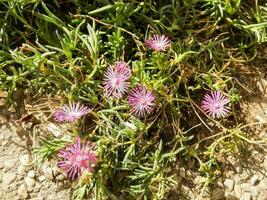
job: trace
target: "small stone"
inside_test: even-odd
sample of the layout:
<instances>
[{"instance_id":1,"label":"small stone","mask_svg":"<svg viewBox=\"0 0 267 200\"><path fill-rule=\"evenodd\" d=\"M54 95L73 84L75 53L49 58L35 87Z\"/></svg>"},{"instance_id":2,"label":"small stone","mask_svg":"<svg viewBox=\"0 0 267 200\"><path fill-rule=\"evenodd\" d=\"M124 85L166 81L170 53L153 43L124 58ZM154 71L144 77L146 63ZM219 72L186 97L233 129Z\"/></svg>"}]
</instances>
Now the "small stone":
<instances>
[{"instance_id":1,"label":"small stone","mask_svg":"<svg viewBox=\"0 0 267 200\"><path fill-rule=\"evenodd\" d=\"M223 189L219 188L217 188L213 190L211 196L212 194L212 199L215 200L220 200L224 199L224 193L225 193Z\"/></svg>"},{"instance_id":2,"label":"small stone","mask_svg":"<svg viewBox=\"0 0 267 200\"><path fill-rule=\"evenodd\" d=\"M38 176L38 180L41 182L45 181L46 177L43 175L39 177Z\"/></svg>"},{"instance_id":3,"label":"small stone","mask_svg":"<svg viewBox=\"0 0 267 200\"><path fill-rule=\"evenodd\" d=\"M6 91L0 91L0 97L3 98L7 98L8 96L8 92Z\"/></svg>"},{"instance_id":4,"label":"small stone","mask_svg":"<svg viewBox=\"0 0 267 200\"><path fill-rule=\"evenodd\" d=\"M63 134L63 132L60 128L59 126L55 125L56 124L49 122L51 123L48 123L46 128L48 128L46 129L54 135L54 137L58 137Z\"/></svg>"},{"instance_id":5,"label":"small stone","mask_svg":"<svg viewBox=\"0 0 267 200\"><path fill-rule=\"evenodd\" d=\"M25 168L23 167L25 166L19 165L17 170L18 174L23 175L25 172Z\"/></svg>"},{"instance_id":6,"label":"small stone","mask_svg":"<svg viewBox=\"0 0 267 200\"><path fill-rule=\"evenodd\" d=\"M260 183L260 185L266 188L267 188L267 178L263 179Z\"/></svg>"},{"instance_id":7,"label":"small stone","mask_svg":"<svg viewBox=\"0 0 267 200\"><path fill-rule=\"evenodd\" d=\"M26 199L28 197L28 193L26 188L24 184L20 185L17 191L18 195L23 199Z\"/></svg>"},{"instance_id":8,"label":"small stone","mask_svg":"<svg viewBox=\"0 0 267 200\"><path fill-rule=\"evenodd\" d=\"M27 175L29 176L27 177L34 178L35 176L35 172L32 170L30 170Z\"/></svg>"},{"instance_id":9,"label":"small stone","mask_svg":"<svg viewBox=\"0 0 267 200\"><path fill-rule=\"evenodd\" d=\"M4 163L4 167L8 170L9 170L15 167L15 166L17 162L15 159L11 159L13 160L6 160Z\"/></svg>"},{"instance_id":10,"label":"small stone","mask_svg":"<svg viewBox=\"0 0 267 200\"><path fill-rule=\"evenodd\" d=\"M263 117L259 116L261 115L256 115L258 116L255 116L255 120L260 123L263 123L264 121Z\"/></svg>"},{"instance_id":11,"label":"small stone","mask_svg":"<svg viewBox=\"0 0 267 200\"><path fill-rule=\"evenodd\" d=\"M203 180L203 179L204 178L199 175L197 175L194 180L194 182L196 185L200 185Z\"/></svg>"},{"instance_id":12,"label":"small stone","mask_svg":"<svg viewBox=\"0 0 267 200\"><path fill-rule=\"evenodd\" d=\"M235 169L238 174L241 174L243 170L241 164L238 162L237 161L234 165Z\"/></svg>"},{"instance_id":13,"label":"small stone","mask_svg":"<svg viewBox=\"0 0 267 200\"><path fill-rule=\"evenodd\" d=\"M76 188L78 184L78 180L76 180L71 183L71 188L74 189Z\"/></svg>"},{"instance_id":14,"label":"small stone","mask_svg":"<svg viewBox=\"0 0 267 200\"><path fill-rule=\"evenodd\" d=\"M14 182L16 178L16 174L12 173L7 173L3 175L2 180L3 185L9 185Z\"/></svg>"},{"instance_id":15,"label":"small stone","mask_svg":"<svg viewBox=\"0 0 267 200\"><path fill-rule=\"evenodd\" d=\"M25 183L28 191L32 191L34 188L36 182L35 181L35 180L29 177L25 177L24 180Z\"/></svg>"},{"instance_id":16,"label":"small stone","mask_svg":"<svg viewBox=\"0 0 267 200\"><path fill-rule=\"evenodd\" d=\"M9 112L14 113L16 112L16 110L14 106L15 105L11 105L8 109Z\"/></svg>"},{"instance_id":17,"label":"small stone","mask_svg":"<svg viewBox=\"0 0 267 200\"><path fill-rule=\"evenodd\" d=\"M183 178L187 177L186 176L186 172L184 168L180 168L179 171L179 175Z\"/></svg>"},{"instance_id":18,"label":"small stone","mask_svg":"<svg viewBox=\"0 0 267 200\"><path fill-rule=\"evenodd\" d=\"M249 192L245 192L244 191L242 200L251 200L252 197L250 193Z\"/></svg>"},{"instance_id":19,"label":"small stone","mask_svg":"<svg viewBox=\"0 0 267 200\"><path fill-rule=\"evenodd\" d=\"M260 181L258 176L257 175L253 175L250 181L251 185L254 186L258 184L259 182Z\"/></svg>"},{"instance_id":20,"label":"small stone","mask_svg":"<svg viewBox=\"0 0 267 200\"><path fill-rule=\"evenodd\" d=\"M63 180L65 178L64 174L61 174L55 177L57 178L55 179L59 180Z\"/></svg>"},{"instance_id":21,"label":"small stone","mask_svg":"<svg viewBox=\"0 0 267 200\"><path fill-rule=\"evenodd\" d=\"M38 192L40 190L41 186L41 184L40 183L36 183L34 190L36 192Z\"/></svg>"},{"instance_id":22,"label":"small stone","mask_svg":"<svg viewBox=\"0 0 267 200\"><path fill-rule=\"evenodd\" d=\"M9 121L7 119L4 115L0 114L0 124L5 124Z\"/></svg>"},{"instance_id":23,"label":"small stone","mask_svg":"<svg viewBox=\"0 0 267 200\"><path fill-rule=\"evenodd\" d=\"M0 98L0 106L4 106L6 102L6 99L4 98Z\"/></svg>"},{"instance_id":24,"label":"small stone","mask_svg":"<svg viewBox=\"0 0 267 200\"><path fill-rule=\"evenodd\" d=\"M30 164L30 156L26 154L21 156L20 156L19 160L22 166L23 165L24 166Z\"/></svg>"},{"instance_id":25,"label":"small stone","mask_svg":"<svg viewBox=\"0 0 267 200\"><path fill-rule=\"evenodd\" d=\"M241 186L239 185L235 185L234 192L235 196L239 198L241 197L242 193Z\"/></svg>"},{"instance_id":26,"label":"small stone","mask_svg":"<svg viewBox=\"0 0 267 200\"><path fill-rule=\"evenodd\" d=\"M224 182L224 186L225 186L227 191L229 192L233 191L235 182L233 181L235 180L230 179L226 179Z\"/></svg>"},{"instance_id":27,"label":"small stone","mask_svg":"<svg viewBox=\"0 0 267 200\"><path fill-rule=\"evenodd\" d=\"M56 175L60 174L60 170L56 165L52 167L52 171L54 176L58 176Z\"/></svg>"},{"instance_id":28,"label":"small stone","mask_svg":"<svg viewBox=\"0 0 267 200\"><path fill-rule=\"evenodd\" d=\"M51 180L55 177L53 177L53 172L52 168L48 167L45 167L43 170L44 174L46 177L47 178Z\"/></svg>"}]
</instances>

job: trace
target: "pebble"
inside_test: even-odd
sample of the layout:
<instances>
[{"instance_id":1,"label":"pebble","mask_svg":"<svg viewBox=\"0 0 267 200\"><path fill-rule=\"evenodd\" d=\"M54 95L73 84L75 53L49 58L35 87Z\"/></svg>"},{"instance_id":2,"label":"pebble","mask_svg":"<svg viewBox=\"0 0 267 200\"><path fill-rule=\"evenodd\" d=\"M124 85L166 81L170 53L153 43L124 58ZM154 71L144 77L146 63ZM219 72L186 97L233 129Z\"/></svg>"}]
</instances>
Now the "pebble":
<instances>
[{"instance_id":1,"label":"pebble","mask_svg":"<svg viewBox=\"0 0 267 200\"><path fill-rule=\"evenodd\" d=\"M179 175L183 178L187 177L186 176L186 172L184 168L180 168L179 173Z\"/></svg>"},{"instance_id":2,"label":"pebble","mask_svg":"<svg viewBox=\"0 0 267 200\"><path fill-rule=\"evenodd\" d=\"M47 178L51 180L55 177L53 177L53 172L52 168L48 167L44 167L43 172L46 178Z\"/></svg>"},{"instance_id":3,"label":"pebble","mask_svg":"<svg viewBox=\"0 0 267 200\"><path fill-rule=\"evenodd\" d=\"M36 183L34 190L36 192L38 192L41 188L41 184L40 183Z\"/></svg>"},{"instance_id":4,"label":"pebble","mask_svg":"<svg viewBox=\"0 0 267 200\"><path fill-rule=\"evenodd\" d=\"M27 175L28 177L33 178L35 177L35 172L32 170L30 170Z\"/></svg>"},{"instance_id":5,"label":"pebble","mask_svg":"<svg viewBox=\"0 0 267 200\"><path fill-rule=\"evenodd\" d=\"M71 183L71 188L74 189L76 188L78 184L78 180L76 180Z\"/></svg>"},{"instance_id":6,"label":"pebble","mask_svg":"<svg viewBox=\"0 0 267 200\"><path fill-rule=\"evenodd\" d=\"M23 184L21 185L20 185L17 191L18 195L23 199L27 199L28 195L28 192L24 184Z\"/></svg>"},{"instance_id":7,"label":"pebble","mask_svg":"<svg viewBox=\"0 0 267 200\"><path fill-rule=\"evenodd\" d=\"M24 180L25 183L28 191L32 191L34 188L36 182L35 181L35 180L29 177L25 177Z\"/></svg>"},{"instance_id":8,"label":"pebble","mask_svg":"<svg viewBox=\"0 0 267 200\"><path fill-rule=\"evenodd\" d=\"M6 99L4 98L0 98L0 106L4 106L6 102Z\"/></svg>"},{"instance_id":9,"label":"pebble","mask_svg":"<svg viewBox=\"0 0 267 200\"><path fill-rule=\"evenodd\" d=\"M15 105L11 105L8 109L9 112L14 113L16 112L16 110L14 106Z\"/></svg>"},{"instance_id":10,"label":"pebble","mask_svg":"<svg viewBox=\"0 0 267 200\"><path fill-rule=\"evenodd\" d=\"M263 117L259 116L261 115L256 115L258 116L255 116L255 120L260 123L264 123L264 121Z\"/></svg>"},{"instance_id":11,"label":"pebble","mask_svg":"<svg viewBox=\"0 0 267 200\"><path fill-rule=\"evenodd\" d=\"M8 96L8 92L6 91L0 91L0 97L3 98L7 98Z\"/></svg>"},{"instance_id":12,"label":"pebble","mask_svg":"<svg viewBox=\"0 0 267 200\"><path fill-rule=\"evenodd\" d=\"M12 173L7 173L2 176L2 181L3 185L9 185L14 182L16 178L16 174Z\"/></svg>"},{"instance_id":13,"label":"pebble","mask_svg":"<svg viewBox=\"0 0 267 200\"><path fill-rule=\"evenodd\" d=\"M56 165L52 167L52 172L54 176L56 176L60 174L60 170Z\"/></svg>"},{"instance_id":14,"label":"pebble","mask_svg":"<svg viewBox=\"0 0 267 200\"><path fill-rule=\"evenodd\" d=\"M30 156L27 154L20 156L19 160L22 166L23 165L24 166L30 164Z\"/></svg>"},{"instance_id":15,"label":"pebble","mask_svg":"<svg viewBox=\"0 0 267 200\"><path fill-rule=\"evenodd\" d=\"M13 159L12 160L8 160L4 162L4 167L8 170L12 169L16 164L17 162L17 160Z\"/></svg>"},{"instance_id":16,"label":"pebble","mask_svg":"<svg viewBox=\"0 0 267 200\"><path fill-rule=\"evenodd\" d=\"M267 178L263 179L260 183L260 185L266 188L267 188Z\"/></svg>"},{"instance_id":17,"label":"pebble","mask_svg":"<svg viewBox=\"0 0 267 200\"><path fill-rule=\"evenodd\" d=\"M17 170L18 174L23 175L25 172L25 167L21 165L19 165Z\"/></svg>"},{"instance_id":18,"label":"pebble","mask_svg":"<svg viewBox=\"0 0 267 200\"><path fill-rule=\"evenodd\" d=\"M4 115L0 114L0 124L5 124L9 121L7 119Z\"/></svg>"},{"instance_id":19,"label":"pebble","mask_svg":"<svg viewBox=\"0 0 267 200\"><path fill-rule=\"evenodd\" d=\"M251 179L250 180L251 185L254 186L258 184L259 182L259 177L257 175L253 175Z\"/></svg>"},{"instance_id":20,"label":"pebble","mask_svg":"<svg viewBox=\"0 0 267 200\"><path fill-rule=\"evenodd\" d=\"M198 175L198 176L195 177L194 182L196 184L200 185L203 179L202 177Z\"/></svg>"},{"instance_id":21,"label":"pebble","mask_svg":"<svg viewBox=\"0 0 267 200\"><path fill-rule=\"evenodd\" d=\"M230 179L226 179L224 182L224 186L225 186L227 191L229 192L233 191L235 182L233 181L235 180Z\"/></svg>"},{"instance_id":22,"label":"pebble","mask_svg":"<svg viewBox=\"0 0 267 200\"><path fill-rule=\"evenodd\" d=\"M211 196L212 194L212 199L215 200L220 200L224 199L224 194L225 194L224 190L220 188L217 188L213 190Z\"/></svg>"},{"instance_id":23,"label":"pebble","mask_svg":"<svg viewBox=\"0 0 267 200\"><path fill-rule=\"evenodd\" d=\"M242 194L241 186L240 185L236 185L234 189L234 193L236 197L240 198Z\"/></svg>"},{"instance_id":24,"label":"pebble","mask_svg":"<svg viewBox=\"0 0 267 200\"><path fill-rule=\"evenodd\" d=\"M241 174L243 170L241 164L238 162L237 161L234 165L235 169L238 174Z\"/></svg>"},{"instance_id":25,"label":"pebble","mask_svg":"<svg viewBox=\"0 0 267 200\"><path fill-rule=\"evenodd\" d=\"M63 180L65 177L65 175L63 174L58 174L60 175L56 176L56 179L59 180Z\"/></svg>"},{"instance_id":26,"label":"pebble","mask_svg":"<svg viewBox=\"0 0 267 200\"><path fill-rule=\"evenodd\" d=\"M244 200L251 200L252 197L250 193L248 192L244 192L243 194L243 198L240 199Z\"/></svg>"},{"instance_id":27,"label":"pebble","mask_svg":"<svg viewBox=\"0 0 267 200\"><path fill-rule=\"evenodd\" d=\"M56 124L49 122L51 123L48 123L46 128L48 128L46 129L54 135L54 137L58 137L63 134L63 132L60 128L59 126L55 125Z\"/></svg>"},{"instance_id":28,"label":"pebble","mask_svg":"<svg viewBox=\"0 0 267 200\"><path fill-rule=\"evenodd\" d=\"M46 177L43 175L39 177L38 176L38 180L41 182L45 181Z\"/></svg>"}]
</instances>

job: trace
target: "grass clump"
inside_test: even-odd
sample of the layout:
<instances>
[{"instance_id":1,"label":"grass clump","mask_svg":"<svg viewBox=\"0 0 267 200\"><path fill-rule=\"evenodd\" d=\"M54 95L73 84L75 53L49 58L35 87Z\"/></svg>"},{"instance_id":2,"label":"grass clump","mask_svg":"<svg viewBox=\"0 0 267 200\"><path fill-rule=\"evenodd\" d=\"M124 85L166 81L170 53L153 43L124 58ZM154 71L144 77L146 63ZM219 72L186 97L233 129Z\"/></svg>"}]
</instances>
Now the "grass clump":
<instances>
[{"instance_id":1,"label":"grass clump","mask_svg":"<svg viewBox=\"0 0 267 200\"><path fill-rule=\"evenodd\" d=\"M267 42L267 4L263 1L236 0L232 1L202 0L117 1L101 0L91 1L0 0L0 72L1 90L8 91L10 95L20 87L26 89L37 98L46 95L51 98L62 99L58 110L51 110L57 122L67 122L73 124L72 141L75 137L84 138L94 145L91 150L97 155L97 162L93 169L83 171L79 176L79 183L74 194L75 198L81 199L85 196L96 199L165 199L171 190L175 190L178 184L174 173L169 171L179 162L184 163L193 160L197 162L195 171L203 176L203 190L217 179L220 165L219 157L227 156L241 148L248 143L264 144L265 141L255 141L248 139L236 115L241 97L234 76L239 66L252 60L257 56L257 47ZM53 157L57 159L57 152L72 143L62 139L43 140L44 145L36 149L41 161ZM204 95L217 90L222 98L211 96L209 109L225 109L221 115L212 115L204 109L202 103ZM72 155L82 167L79 151ZM85 105L91 110L85 113L80 105ZM56 105L48 105L49 109L54 109ZM116 90L121 95L113 95Z\"/></svg>"}]
</instances>

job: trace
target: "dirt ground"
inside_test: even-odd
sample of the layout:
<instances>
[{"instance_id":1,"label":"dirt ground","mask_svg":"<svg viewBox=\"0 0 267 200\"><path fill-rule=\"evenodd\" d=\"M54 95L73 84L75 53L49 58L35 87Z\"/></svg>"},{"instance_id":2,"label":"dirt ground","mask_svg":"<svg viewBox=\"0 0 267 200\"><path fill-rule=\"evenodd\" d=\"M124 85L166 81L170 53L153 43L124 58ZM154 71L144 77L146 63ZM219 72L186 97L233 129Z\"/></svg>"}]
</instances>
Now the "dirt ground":
<instances>
[{"instance_id":1,"label":"dirt ground","mask_svg":"<svg viewBox=\"0 0 267 200\"><path fill-rule=\"evenodd\" d=\"M25 111L19 111L11 107L7 109L2 109L0 117L0 178L0 199L7 200L13 199L16 200L23 199L46 200L59 200L72 199L71 195L71 191L75 184L69 185L70 183L53 162L45 163L39 170L33 162L32 147L36 139L34 125L34 121L29 120L25 124L23 120L19 120ZM267 200L267 161L266 146L251 145L250 149L247 149L246 153L237 158L229 158L228 162L229 164L224 176L214 186L207 197L204 196L197 200L207 199L220 200L220 199L233 200ZM243 74L239 79L242 85L248 92L243 94L246 100L241 105L242 114L246 123L259 123L251 126L250 134L254 139L267 137L267 130L266 126L267 120L267 78L264 72L267 66L259 70L262 73L254 74L253 83L246 78L247 74ZM172 197L172 199L190 200L195 199L199 195L201 188L195 187L192 188L185 184L189 177L194 177L193 184L198 185L200 177L196 175L192 176L191 171L187 169L181 168L177 170L177 178L182 185L178 190L181 195ZM0 97L4 98L5 94L1 94ZM40 130L45 132L47 130Z\"/></svg>"}]
</instances>

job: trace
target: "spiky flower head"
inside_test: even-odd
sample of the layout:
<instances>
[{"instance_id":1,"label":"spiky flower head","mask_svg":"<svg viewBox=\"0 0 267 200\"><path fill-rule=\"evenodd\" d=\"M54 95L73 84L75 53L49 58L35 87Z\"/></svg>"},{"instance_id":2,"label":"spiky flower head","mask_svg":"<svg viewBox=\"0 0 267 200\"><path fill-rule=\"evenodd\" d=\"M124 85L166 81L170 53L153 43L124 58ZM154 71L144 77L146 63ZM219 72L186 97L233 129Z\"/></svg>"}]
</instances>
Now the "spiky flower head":
<instances>
[{"instance_id":1,"label":"spiky flower head","mask_svg":"<svg viewBox=\"0 0 267 200\"><path fill-rule=\"evenodd\" d=\"M169 47L170 49L171 43L171 42L168 38L167 36L163 35L153 35L152 37L145 42L148 48L150 48L154 50L155 51L166 51Z\"/></svg>"},{"instance_id":2,"label":"spiky flower head","mask_svg":"<svg viewBox=\"0 0 267 200\"><path fill-rule=\"evenodd\" d=\"M131 112L138 116L143 117L147 114L145 113L151 113L154 108L155 104L154 102L156 97L155 96L152 91L148 91L145 86L141 85L137 85L139 86L134 87L132 91L130 93L128 97L128 102L131 107Z\"/></svg>"},{"instance_id":3,"label":"spiky flower head","mask_svg":"<svg viewBox=\"0 0 267 200\"><path fill-rule=\"evenodd\" d=\"M212 91L209 95L208 93L204 95L201 105L201 107L205 113L206 113L212 117L215 118L221 118L227 116L227 113L228 115L230 109L227 105L230 101L228 97L227 97L219 91Z\"/></svg>"},{"instance_id":4,"label":"spiky flower head","mask_svg":"<svg viewBox=\"0 0 267 200\"><path fill-rule=\"evenodd\" d=\"M65 122L73 122L85 115L89 113L92 110L88 107L83 105L78 102L79 103L71 103L68 105L64 105L60 108L56 110L55 111L53 115L54 115L54 117L55 121L60 122L58 123Z\"/></svg>"},{"instance_id":5,"label":"spiky flower head","mask_svg":"<svg viewBox=\"0 0 267 200\"><path fill-rule=\"evenodd\" d=\"M110 66L107 70L104 75L104 86L105 92L107 96L111 96L115 98L122 98L123 94L125 94L128 89L129 85L129 80L131 76L131 71L127 63L123 62L116 62L115 65L115 67Z\"/></svg>"},{"instance_id":6,"label":"spiky flower head","mask_svg":"<svg viewBox=\"0 0 267 200\"><path fill-rule=\"evenodd\" d=\"M92 150L93 146L89 142L83 141L83 143L82 144L79 137L77 137L76 140L75 144L70 145L64 149L60 150L59 154L58 155L61 159L62 160L58 162L58 167L59 167L66 172L69 177L73 179L80 177L84 172L93 172L95 166L97 162L97 157L96 153Z\"/></svg>"}]
</instances>

